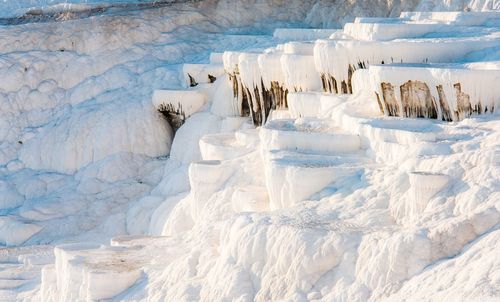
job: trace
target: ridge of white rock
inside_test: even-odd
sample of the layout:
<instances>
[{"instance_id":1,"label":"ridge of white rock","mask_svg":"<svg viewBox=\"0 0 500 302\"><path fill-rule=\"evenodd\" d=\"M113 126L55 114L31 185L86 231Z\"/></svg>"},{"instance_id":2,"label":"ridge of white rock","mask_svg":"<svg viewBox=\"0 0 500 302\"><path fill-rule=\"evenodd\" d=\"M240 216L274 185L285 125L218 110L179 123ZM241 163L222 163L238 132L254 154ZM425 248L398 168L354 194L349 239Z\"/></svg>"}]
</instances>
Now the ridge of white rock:
<instances>
[{"instance_id":1,"label":"ridge of white rock","mask_svg":"<svg viewBox=\"0 0 500 302\"><path fill-rule=\"evenodd\" d=\"M469 12L465 14L461 12L402 12L400 16L401 19L408 19L414 21L422 21L429 20L441 22L446 22L452 24L458 24L466 26L475 26L487 24L489 22L498 22L498 18L500 17L500 12L494 10L489 11L477 12Z\"/></svg>"},{"instance_id":2,"label":"ridge of white rock","mask_svg":"<svg viewBox=\"0 0 500 302\"><path fill-rule=\"evenodd\" d=\"M333 34L339 31L338 29L315 29L293 28L278 28L274 30L273 35L275 38L287 41L301 41L299 40L309 41L318 39L327 38Z\"/></svg>"}]
</instances>

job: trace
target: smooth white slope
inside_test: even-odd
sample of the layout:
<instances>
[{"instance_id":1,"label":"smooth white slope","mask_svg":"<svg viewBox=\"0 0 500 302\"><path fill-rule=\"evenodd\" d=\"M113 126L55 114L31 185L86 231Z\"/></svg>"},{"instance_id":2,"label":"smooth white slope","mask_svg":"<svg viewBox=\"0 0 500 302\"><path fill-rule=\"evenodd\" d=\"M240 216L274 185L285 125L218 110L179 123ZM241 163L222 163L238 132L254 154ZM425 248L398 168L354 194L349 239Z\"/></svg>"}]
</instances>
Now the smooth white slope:
<instances>
[{"instance_id":1,"label":"smooth white slope","mask_svg":"<svg viewBox=\"0 0 500 302\"><path fill-rule=\"evenodd\" d=\"M500 233L498 229L481 237L465 248L464 251L452 259L443 261L427 268L424 272L405 284L396 294L390 296L388 301L401 301L401 299L408 299L408 301L467 300L473 300L492 301L498 298L500 285L500 277L497 275L500 270L500 265L498 256ZM426 288L425 292L422 288Z\"/></svg>"}]
</instances>

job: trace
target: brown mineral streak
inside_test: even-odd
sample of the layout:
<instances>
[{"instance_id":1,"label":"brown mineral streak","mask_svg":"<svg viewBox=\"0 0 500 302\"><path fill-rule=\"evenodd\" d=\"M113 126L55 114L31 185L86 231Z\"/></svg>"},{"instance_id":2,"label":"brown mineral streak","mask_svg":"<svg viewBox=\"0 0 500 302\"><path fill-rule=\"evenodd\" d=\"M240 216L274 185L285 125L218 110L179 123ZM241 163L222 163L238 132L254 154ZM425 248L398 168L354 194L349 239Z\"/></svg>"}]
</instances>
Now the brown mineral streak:
<instances>
[{"instance_id":1,"label":"brown mineral streak","mask_svg":"<svg viewBox=\"0 0 500 302\"><path fill-rule=\"evenodd\" d=\"M436 86L439 102L433 97L427 84L423 82L410 80L400 86L400 92L402 108L402 112L399 111L399 106L394 91L394 86L390 83L381 82L383 105L379 94L375 93L377 102L382 113L392 116L398 116L412 118L422 118L441 119L448 122L455 121L459 121L469 117L473 114L482 114L488 112L494 112L494 108L483 107L481 100L478 100L476 105L472 106L470 100L470 95L462 91L462 87L461 83L452 84L455 90L456 100L456 109L452 111L445 95L443 85Z\"/></svg>"},{"instance_id":2,"label":"brown mineral streak","mask_svg":"<svg viewBox=\"0 0 500 302\"><path fill-rule=\"evenodd\" d=\"M409 81L404 84L400 86L401 96L401 100L403 108L404 117L417 118L430 118L437 119L438 114L437 107L434 97L431 94L429 88L426 83L418 81Z\"/></svg>"},{"instance_id":3,"label":"brown mineral streak","mask_svg":"<svg viewBox=\"0 0 500 302\"><path fill-rule=\"evenodd\" d=\"M441 108L442 116L442 120L445 121L451 122L453 120L451 111L447 102L446 97L444 93L443 86L439 84L436 88L438 92L439 100L439 104Z\"/></svg>"},{"instance_id":4,"label":"brown mineral streak","mask_svg":"<svg viewBox=\"0 0 500 302\"><path fill-rule=\"evenodd\" d=\"M276 81L271 82L270 89L266 89L262 79L260 84L250 88L242 84L238 72L233 73L229 73L229 79L232 83L234 100L237 104L242 116L250 116L255 126L261 126L266 122L271 110L280 109L287 109L288 107L287 101L288 89L285 88Z\"/></svg>"},{"instance_id":5,"label":"brown mineral streak","mask_svg":"<svg viewBox=\"0 0 500 302\"><path fill-rule=\"evenodd\" d=\"M400 114L399 105L395 96L394 89L394 88L390 83L386 83L385 82L381 83L382 94L386 110L387 109L388 116L400 116Z\"/></svg>"},{"instance_id":6,"label":"brown mineral streak","mask_svg":"<svg viewBox=\"0 0 500 302\"><path fill-rule=\"evenodd\" d=\"M470 116L472 112L472 108L470 103L470 99L469 95L463 92L462 91L461 87L461 83L456 83L452 86L456 89L455 90L457 101L457 109L455 113L457 120L461 120Z\"/></svg>"}]
</instances>

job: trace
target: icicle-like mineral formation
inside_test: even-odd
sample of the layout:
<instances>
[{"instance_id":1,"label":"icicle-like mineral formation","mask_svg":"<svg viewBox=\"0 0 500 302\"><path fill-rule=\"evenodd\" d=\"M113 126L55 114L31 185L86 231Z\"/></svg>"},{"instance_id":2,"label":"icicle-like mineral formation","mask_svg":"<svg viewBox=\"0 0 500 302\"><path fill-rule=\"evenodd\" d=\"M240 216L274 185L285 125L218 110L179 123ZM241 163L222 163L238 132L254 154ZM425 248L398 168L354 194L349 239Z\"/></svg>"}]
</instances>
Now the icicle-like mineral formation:
<instances>
[{"instance_id":1,"label":"icicle-like mineral formation","mask_svg":"<svg viewBox=\"0 0 500 302\"><path fill-rule=\"evenodd\" d=\"M500 88L490 83L500 83L500 72L496 70L471 69L458 65L372 65L369 70L372 85L383 114L390 116L397 116L415 118L425 118L440 119L444 121L459 121L474 114L493 113L500 104Z\"/></svg>"},{"instance_id":2,"label":"icicle-like mineral formation","mask_svg":"<svg viewBox=\"0 0 500 302\"><path fill-rule=\"evenodd\" d=\"M415 63L451 63L459 61L470 52L500 46L500 41L494 37L487 36L479 39L475 38L455 38L421 39L386 41L333 40L318 40L314 48L314 60L317 70L321 76L321 80L324 92L337 93L352 93L352 76L357 69L364 69L374 64Z\"/></svg>"}]
</instances>

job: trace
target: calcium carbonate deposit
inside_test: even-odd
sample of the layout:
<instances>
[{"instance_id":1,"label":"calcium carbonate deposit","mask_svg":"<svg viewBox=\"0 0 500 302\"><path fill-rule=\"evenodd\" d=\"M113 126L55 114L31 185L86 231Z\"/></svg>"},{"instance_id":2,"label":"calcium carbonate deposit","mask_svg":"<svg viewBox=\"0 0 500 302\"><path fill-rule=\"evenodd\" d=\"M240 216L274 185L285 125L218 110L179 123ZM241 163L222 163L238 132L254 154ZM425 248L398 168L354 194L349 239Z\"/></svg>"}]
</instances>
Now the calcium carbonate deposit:
<instances>
[{"instance_id":1,"label":"calcium carbonate deposit","mask_svg":"<svg viewBox=\"0 0 500 302\"><path fill-rule=\"evenodd\" d=\"M0 1L0 301L500 301L500 2L495 0L307 1L250 0L144 1Z\"/></svg>"}]
</instances>

